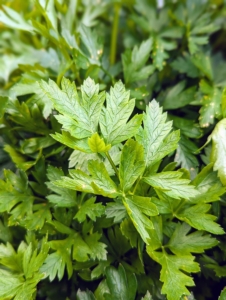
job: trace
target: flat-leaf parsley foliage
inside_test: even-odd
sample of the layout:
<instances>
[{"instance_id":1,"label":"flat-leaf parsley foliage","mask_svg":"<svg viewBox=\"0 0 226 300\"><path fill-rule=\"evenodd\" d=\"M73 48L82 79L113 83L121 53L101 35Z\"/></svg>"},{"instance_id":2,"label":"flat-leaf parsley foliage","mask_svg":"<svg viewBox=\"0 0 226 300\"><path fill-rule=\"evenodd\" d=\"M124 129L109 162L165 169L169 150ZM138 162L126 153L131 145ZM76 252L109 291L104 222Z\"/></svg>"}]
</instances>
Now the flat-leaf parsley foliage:
<instances>
[{"instance_id":1,"label":"flat-leaf parsley foliage","mask_svg":"<svg viewBox=\"0 0 226 300\"><path fill-rule=\"evenodd\" d=\"M115 209L113 214L115 218L122 212L118 210L119 202L124 209L123 221L127 220L131 223L130 227L136 229L140 237L147 246L147 252L151 258L160 264L162 268L160 279L163 283L162 293L167 295L168 300L178 299L183 295L190 294L185 286L193 286L194 282L188 274L194 272L199 272L200 268L191 252L200 253L217 244L216 240L204 232L210 232L223 235L224 231L214 222L215 217L207 213L210 208L208 204L194 204L196 197L200 198L200 193L196 186L191 184L183 169L158 172L158 166L162 159L176 149L179 138L179 131L172 131L172 122L167 120L167 116L156 101L152 100L143 114L131 116L135 103L120 80L111 88L109 93L99 92L99 85L89 78L81 85L81 92L77 92L76 85L63 77L60 89L53 81L46 82L42 81L40 87L53 103L54 107L58 113L55 117L62 125L62 133L53 134L52 137L71 148L88 153L92 152L98 154L95 159L88 160L88 167L86 172L79 169L69 170L69 176L63 176L58 180L52 181L52 184L58 187L111 198L111 207ZM89 198L75 216L78 221L83 222L87 217L93 220L104 214L104 206L107 200L101 200L95 203L95 198ZM111 147L123 142L119 163L115 164L111 157L110 152ZM164 237L164 220L167 216L172 220L170 232L167 233L168 243ZM162 211L165 200L171 210L165 215ZM112 166L115 174L109 174L106 164L107 160ZM126 232L130 228L124 228L122 232L127 238ZM194 230L191 234L185 235L190 231L192 226ZM195 229L204 230L203 232L195 231ZM89 212L88 207L93 212Z\"/></svg>"}]
</instances>

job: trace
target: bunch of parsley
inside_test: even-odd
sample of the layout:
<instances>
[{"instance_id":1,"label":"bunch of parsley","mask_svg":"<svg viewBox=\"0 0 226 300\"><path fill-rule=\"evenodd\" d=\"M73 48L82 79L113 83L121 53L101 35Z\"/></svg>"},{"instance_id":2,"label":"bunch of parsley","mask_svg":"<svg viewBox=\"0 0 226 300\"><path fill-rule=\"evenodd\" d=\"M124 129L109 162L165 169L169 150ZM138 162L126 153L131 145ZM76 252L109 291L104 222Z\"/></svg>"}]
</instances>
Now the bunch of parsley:
<instances>
[{"instance_id":1,"label":"bunch of parsley","mask_svg":"<svg viewBox=\"0 0 226 300\"><path fill-rule=\"evenodd\" d=\"M226 276L224 231L225 227L226 155L226 106L224 42L224 22L226 7L223 1L164 1L163 7L155 0L80 0L28 0L4 0L0 10L0 189L0 300L65 299L89 300L212 299L220 294ZM225 289L220 296L221 300L225 298Z\"/></svg>"}]
</instances>

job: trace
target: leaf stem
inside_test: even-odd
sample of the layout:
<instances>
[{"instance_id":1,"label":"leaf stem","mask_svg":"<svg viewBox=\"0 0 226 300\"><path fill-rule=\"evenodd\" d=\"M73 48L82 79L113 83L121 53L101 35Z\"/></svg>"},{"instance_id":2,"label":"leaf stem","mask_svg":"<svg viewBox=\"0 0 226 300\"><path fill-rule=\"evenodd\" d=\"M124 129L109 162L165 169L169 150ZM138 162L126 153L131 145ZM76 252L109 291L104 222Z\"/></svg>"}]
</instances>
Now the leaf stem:
<instances>
[{"instance_id":1,"label":"leaf stem","mask_svg":"<svg viewBox=\"0 0 226 300\"><path fill-rule=\"evenodd\" d=\"M115 172L115 173L119 179L119 177L118 171L111 157L107 151L106 153L105 153L107 158Z\"/></svg>"},{"instance_id":2,"label":"leaf stem","mask_svg":"<svg viewBox=\"0 0 226 300\"><path fill-rule=\"evenodd\" d=\"M115 62L116 57L117 41L118 31L119 15L121 7L122 6L118 3L115 3L114 6L114 15L112 31L111 40L110 57L110 62L112 66Z\"/></svg>"},{"instance_id":3,"label":"leaf stem","mask_svg":"<svg viewBox=\"0 0 226 300\"><path fill-rule=\"evenodd\" d=\"M178 205L176 209L173 213L172 217L170 219L171 222L175 216L175 215L180 209L184 204L184 203L187 201L183 199L183 201L182 199L179 205Z\"/></svg>"},{"instance_id":4,"label":"leaf stem","mask_svg":"<svg viewBox=\"0 0 226 300\"><path fill-rule=\"evenodd\" d=\"M137 188L139 183L140 183L141 177L142 176L139 176L134 187L132 194L135 194Z\"/></svg>"}]
</instances>

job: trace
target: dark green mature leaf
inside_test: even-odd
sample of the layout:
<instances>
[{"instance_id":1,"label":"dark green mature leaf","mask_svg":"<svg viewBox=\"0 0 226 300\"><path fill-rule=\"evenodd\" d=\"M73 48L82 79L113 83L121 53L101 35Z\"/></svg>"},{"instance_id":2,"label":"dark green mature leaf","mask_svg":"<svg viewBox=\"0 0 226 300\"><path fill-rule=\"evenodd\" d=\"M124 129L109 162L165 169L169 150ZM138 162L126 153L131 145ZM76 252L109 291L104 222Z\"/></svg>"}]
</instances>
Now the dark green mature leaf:
<instances>
[{"instance_id":1,"label":"dark green mature leaf","mask_svg":"<svg viewBox=\"0 0 226 300\"><path fill-rule=\"evenodd\" d=\"M52 183L53 181L60 180L61 178L64 174L62 170L49 166L47 170L47 176L50 181L45 183L46 184L50 190L54 192L55 194L48 195L47 198L49 202L59 207L72 207L76 205L77 204L76 199L76 194L75 192L71 190L66 188L62 188L57 186Z\"/></svg>"},{"instance_id":2,"label":"dark green mature leaf","mask_svg":"<svg viewBox=\"0 0 226 300\"><path fill-rule=\"evenodd\" d=\"M69 279L72 275L73 271L71 257L71 246L73 242L71 238L68 238L64 240L54 240L49 242L50 248L51 248L56 251L48 255L45 261L43 266L40 268L40 272L47 277L48 277L51 282L57 276L60 281L64 275L64 271L67 270L68 275Z\"/></svg>"},{"instance_id":3,"label":"dark green mature leaf","mask_svg":"<svg viewBox=\"0 0 226 300\"><path fill-rule=\"evenodd\" d=\"M205 249L208 249L218 244L218 241L210 236L211 235L204 235L202 231L197 231L188 235L189 232L191 228L188 224L184 223L180 224L177 224L177 226L175 230L168 243L168 245L171 251L175 254L179 256L183 254L200 253L204 252Z\"/></svg>"},{"instance_id":4,"label":"dark green mature leaf","mask_svg":"<svg viewBox=\"0 0 226 300\"><path fill-rule=\"evenodd\" d=\"M142 120L142 115L136 115L127 123L128 120L131 115L135 105L135 99L129 99L130 95L129 91L126 91L124 86L120 80L110 90L110 94L106 93L106 98L107 106L102 110L100 118L100 126L102 134L107 144L115 145L134 136L137 132Z\"/></svg>"},{"instance_id":5,"label":"dark green mature leaf","mask_svg":"<svg viewBox=\"0 0 226 300\"><path fill-rule=\"evenodd\" d=\"M134 300L136 295L137 282L136 279L135 275L130 273L126 274L125 270L121 264L118 269L118 270L111 266L106 268L106 280L109 290L110 293L106 293L104 296L106 300L112 300L117 299L122 300L126 299L130 300Z\"/></svg>"},{"instance_id":6,"label":"dark green mature leaf","mask_svg":"<svg viewBox=\"0 0 226 300\"><path fill-rule=\"evenodd\" d=\"M215 223L216 217L212 215L208 214L206 214L210 209L211 205L202 203L196 205L186 208L188 207L183 207L176 215L177 218L186 222L191 226L199 230L204 230L210 232L214 234L224 234L224 230L221 228L219 224Z\"/></svg>"},{"instance_id":7,"label":"dark green mature leaf","mask_svg":"<svg viewBox=\"0 0 226 300\"><path fill-rule=\"evenodd\" d=\"M139 237L138 233L135 227L130 219L124 219L120 226L120 228L122 232L123 235L130 241L131 247L137 247L138 243Z\"/></svg>"},{"instance_id":8,"label":"dark green mature leaf","mask_svg":"<svg viewBox=\"0 0 226 300\"><path fill-rule=\"evenodd\" d=\"M173 171L168 171L160 173L154 174L153 174L143 178L143 180L155 188L155 189L159 189L166 194L171 197L176 199L183 198L188 199L197 195L198 193L194 186L190 185L189 184L190 180L181 178L183 174L184 173L182 173L178 171L171 172Z\"/></svg>"},{"instance_id":9,"label":"dark green mature leaf","mask_svg":"<svg viewBox=\"0 0 226 300\"><path fill-rule=\"evenodd\" d=\"M196 188L199 192L199 194L190 200L194 203L198 203L205 202L205 203L217 201L221 198L219 197L224 194L226 190L226 188L222 186L221 182L217 176L217 172L213 172L213 163L208 164L210 165L205 166L202 170L195 178L192 182L196 187Z\"/></svg>"},{"instance_id":10,"label":"dark green mature leaf","mask_svg":"<svg viewBox=\"0 0 226 300\"><path fill-rule=\"evenodd\" d=\"M193 179L197 173L197 168L199 164L198 160L194 154L198 149L198 147L193 142L186 138L182 135L180 140L178 144L178 146L174 160L183 168L188 169L190 172L192 180Z\"/></svg>"},{"instance_id":11,"label":"dark green mature leaf","mask_svg":"<svg viewBox=\"0 0 226 300\"><path fill-rule=\"evenodd\" d=\"M74 259L80 262L84 262L89 260L90 258L93 260L97 259L100 260L104 260L104 262L107 258L107 254L106 247L105 243L99 242L101 235L96 232L90 235L85 235L83 238L80 234L76 234L73 238L73 259Z\"/></svg>"},{"instance_id":12,"label":"dark green mature leaf","mask_svg":"<svg viewBox=\"0 0 226 300\"><path fill-rule=\"evenodd\" d=\"M80 207L78 212L76 213L75 218L80 222L82 222L86 220L86 216L88 216L91 220L96 221L96 217L100 217L104 212L105 210L104 206L100 203L97 203L95 204L96 199L97 198L93 197L89 199Z\"/></svg>"},{"instance_id":13,"label":"dark green mature leaf","mask_svg":"<svg viewBox=\"0 0 226 300\"><path fill-rule=\"evenodd\" d=\"M119 176L120 182L123 192L125 192L129 191L133 184L137 179L143 173L145 168L144 155L143 148L139 143L131 139L127 141L122 150L120 165L119 170Z\"/></svg>"},{"instance_id":14,"label":"dark green mature leaf","mask_svg":"<svg viewBox=\"0 0 226 300\"><path fill-rule=\"evenodd\" d=\"M154 66L149 65L145 67L145 65L150 55L150 54L152 47L152 39L150 38L147 40L142 42L140 46L136 46L134 47L132 52L128 51L122 55L123 70L124 72L125 83L133 83L131 82L147 79L154 71Z\"/></svg>"},{"instance_id":15,"label":"dark green mature leaf","mask_svg":"<svg viewBox=\"0 0 226 300\"><path fill-rule=\"evenodd\" d=\"M139 132L136 137L137 141L144 146L145 160L146 166L149 167L158 161L171 152L176 149L179 138L179 132L174 132L169 134L172 128L172 122L166 122L166 117L167 117L166 113L162 113L162 108L160 108L158 103L154 99L149 105L146 110L146 115L144 112L144 129L140 128Z\"/></svg>"},{"instance_id":16,"label":"dark green mature leaf","mask_svg":"<svg viewBox=\"0 0 226 300\"><path fill-rule=\"evenodd\" d=\"M90 291L82 291L79 289L76 295L76 299L79 300L94 300L96 299L92 292Z\"/></svg>"},{"instance_id":17,"label":"dark green mature leaf","mask_svg":"<svg viewBox=\"0 0 226 300\"><path fill-rule=\"evenodd\" d=\"M163 104L164 109L175 109L183 107L187 105L193 101L195 96L196 88L194 87L192 87L185 89L185 82L183 81L176 85L171 89L170 89L165 98Z\"/></svg>"}]
</instances>

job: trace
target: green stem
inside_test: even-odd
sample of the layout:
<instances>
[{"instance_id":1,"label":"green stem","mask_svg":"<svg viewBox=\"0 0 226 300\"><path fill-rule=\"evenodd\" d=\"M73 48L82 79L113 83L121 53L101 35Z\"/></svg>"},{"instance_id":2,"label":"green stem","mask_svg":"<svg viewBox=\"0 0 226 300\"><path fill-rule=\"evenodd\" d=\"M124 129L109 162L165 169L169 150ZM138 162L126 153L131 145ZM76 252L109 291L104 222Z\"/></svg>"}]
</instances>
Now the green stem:
<instances>
[{"instance_id":1,"label":"green stem","mask_svg":"<svg viewBox=\"0 0 226 300\"><path fill-rule=\"evenodd\" d=\"M139 183L140 183L141 177L140 175L137 180L134 188L132 194L135 194L137 188Z\"/></svg>"},{"instance_id":2,"label":"green stem","mask_svg":"<svg viewBox=\"0 0 226 300\"><path fill-rule=\"evenodd\" d=\"M121 7L122 6L118 3L115 3L114 8L114 17L112 29L111 41L110 56L110 62L112 66L115 62L116 57L117 41L118 33L119 15Z\"/></svg>"},{"instance_id":3,"label":"green stem","mask_svg":"<svg viewBox=\"0 0 226 300\"><path fill-rule=\"evenodd\" d=\"M176 209L173 213L172 218L171 216L170 221L172 221L175 216L175 215L180 209L184 204L186 201L187 200L181 200L180 204L178 205Z\"/></svg>"},{"instance_id":4,"label":"green stem","mask_svg":"<svg viewBox=\"0 0 226 300\"><path fill-rule=\"evenodd\" d=\"M107 158L115 172L115 173L119 179L119 177L118 171L113 161L108 152L105 153Z\"/></svg>"}]
</instances>

